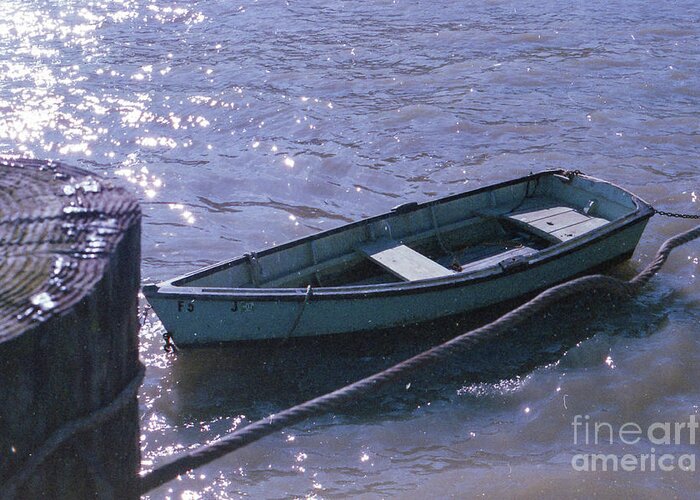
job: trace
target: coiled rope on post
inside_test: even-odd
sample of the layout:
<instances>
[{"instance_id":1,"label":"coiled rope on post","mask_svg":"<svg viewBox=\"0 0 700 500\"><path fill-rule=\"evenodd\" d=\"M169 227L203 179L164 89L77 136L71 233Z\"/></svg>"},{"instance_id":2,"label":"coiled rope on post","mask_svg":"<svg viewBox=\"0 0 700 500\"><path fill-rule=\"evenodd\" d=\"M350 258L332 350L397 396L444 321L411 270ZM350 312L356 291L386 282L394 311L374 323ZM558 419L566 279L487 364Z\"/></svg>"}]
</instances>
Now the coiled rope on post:
<instances>
[{"instance_id":1,"label":"coiled rope on post","mask_svg":"<svg viewBox=\"0 0 700 500\"><path fill-rule=\"evenodd\" d=\"M602 290L624 297L631 296L643 287L662 267L673 249L700 237L700 225L666 241L660 248L652 262L629 282L602 275L585 276L550 288L524 304L486 325L465 333L378 373L327 394L308 401L253 423L223 438L181 455L170 462L162 465L142 476L140 490L143 494L189 471L241 448L281 429L300 422L308 418L328 412L383 386L420 367L463 351L484 338L498 336L562 299L585 291Z\"/></svg>"},{"instance_id":2,"label":"coiled rope on post","mask_svg":"<svg viewBox=\"0 0 700 500\"><path fill-rule=\"evenodd\" d=\"M11 477L3 484L0 493L0 499L5 500L14 499L20 489L40 465L61 446L79 433L93 429L113 417L124 408L135 401L145 373L145 366L139 362L137 373L115 398L106 405L83 417L69 422L53 433L38 449L34 451L30 458L15 475Z\"/></svg>"}]
</instances>

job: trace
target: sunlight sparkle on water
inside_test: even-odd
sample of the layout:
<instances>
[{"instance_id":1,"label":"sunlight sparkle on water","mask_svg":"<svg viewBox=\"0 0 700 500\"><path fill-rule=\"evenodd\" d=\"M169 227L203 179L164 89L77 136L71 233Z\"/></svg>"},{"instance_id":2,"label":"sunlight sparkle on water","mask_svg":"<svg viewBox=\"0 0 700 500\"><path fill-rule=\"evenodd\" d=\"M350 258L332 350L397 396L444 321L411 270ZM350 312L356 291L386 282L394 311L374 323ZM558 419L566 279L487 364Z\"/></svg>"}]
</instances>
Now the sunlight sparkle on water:
<instances>
[{"instance_id":1,"label":"sunlight sparkle on water","mask_svg":"<svg viewBox=\"0 0 700 500\"><path fill-rule=\"evenodd\" d=\"M615 366L613 358L609 355L608 355L605 360L605 364L609 367L613 369L615 368Z\"/></svg>"},{"instance_id":2,"label":"sunlight sparkle on water","mask_svg":"<svg viewBox=\"0 0 700 500\"><path fill-rule=\"evenodd\" d=\"M5 111L0 121L0 138L24 144L16 148L30 156L34 155L33 146L48 152L56 150L60 155L72 155L88 156L93 153L89 143L97 139L98 134L85 120L66 110L67 96L85 96L86 91L75 84L86 81L80 64L63 65L60 58L63 51L77 48L82 52L85 61L90 61L100 45L94 32L106 16L83 7L67 6L57 15L51 15L44 9L4 1L0 6L0 43L15 49L5 52L4 70L0 76L0 82L32 82L1 104ZM62 137L59 142L45 138L49 135ZM75 109L82 110L89 102L75 105Z\"/></svg>"},{"instance_id":3,"label":"sunlight sparkle on water","mask_svg":"<svg viewBox=\"0 0 700 500\"><path fill-rule=\"evenodd\" d=\"M174 148L177 146L177 142L173 139L168 137L144 137L136 140L136 143L142 146L147 147L163 147Z\"/></svg>"},{"instance_id":4,"label":"sunlight sparkle on water","mask_svg":"<svg viewBox=\"0 0 700 500\"><path fill-rule=\"evenodd\" d=\"M188 25L202 23L206 18L202 12L192 11L184 7L176 7L166 6L150 5L146 8L155 14L154 15L155 20L163 24L174 22L183 22Z\"/></svg>"},{"instance_id":5,"label":"sunlight sparkle on water","mask_svg":"<svg viewBox=\"0 0 700 500\"><path fill-rule=\"evenodd\" d=\"M114 175L122 177L132 184L138 186L143 189L143 193L149 198L153 198L157 195L159 191L164 185L163 180L159 177L150 173L147 167L143 165L139 170L138 165L138 157L133 153L128 155L126 160L122 163L122 167L115 170Z\"/></svg>"},{"instance_id":6,"label":"sunlight sparkle on water","mask_svg":"<svg viewBox=\"0 0 700 500\"><path fill-rule=\"evenodd\" d=\"M186 210L182 212L182 216L188 224L193 224L197 221L193 215L190 211Z\"/></svg>"}]
</instances>

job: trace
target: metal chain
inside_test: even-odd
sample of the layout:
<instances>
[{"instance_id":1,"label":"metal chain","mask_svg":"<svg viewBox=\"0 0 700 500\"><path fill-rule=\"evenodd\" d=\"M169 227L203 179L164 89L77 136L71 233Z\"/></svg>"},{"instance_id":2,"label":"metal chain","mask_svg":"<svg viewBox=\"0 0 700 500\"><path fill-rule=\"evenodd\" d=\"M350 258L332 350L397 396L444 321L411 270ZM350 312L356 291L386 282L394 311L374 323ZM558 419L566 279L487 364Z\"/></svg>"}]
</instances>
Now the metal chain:
<instances>
[{"instance_id":1,"label":"metal chain","mask_svg":"<svg viewBox=\"0 0 700 500\"><path fill-rule=\"evenodd\" d=\"M696 219L694 220L700 219L700 214L692 214L678 213L668 212L660 210L653 208L654 212L659 215L668 217L686 219Z\"/></svg>"},{"instance_id":2,"label":"metal chain","mask_svg":"<svg viewBox=\"0 0 700 500\"><path fill-rule=\"evenodd\" d=\"M175 343L174 343L172 335L167 331L162 335L163 341L164 339L164 344L163 348L166 353L177 352L179 349Z\"/></svg>"}]
</instances>

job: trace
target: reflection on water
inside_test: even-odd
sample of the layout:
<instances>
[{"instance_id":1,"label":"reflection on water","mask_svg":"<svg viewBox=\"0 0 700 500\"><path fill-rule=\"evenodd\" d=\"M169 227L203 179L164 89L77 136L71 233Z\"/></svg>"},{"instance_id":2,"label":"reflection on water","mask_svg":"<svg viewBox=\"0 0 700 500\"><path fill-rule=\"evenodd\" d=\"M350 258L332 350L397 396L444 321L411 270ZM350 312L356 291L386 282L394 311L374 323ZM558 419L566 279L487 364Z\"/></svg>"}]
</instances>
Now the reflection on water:
<instances>
[{"instance_id":1,"label":"reflection on water","mask_svg":"<svg viewBox=\"0 0 700 500\"><path fill-rule=\"evenodd\" d=\"M235 346L206 347L181 351L172 367L172 375L178 382L174 390L177 417L180 423L205 420L213 414L242 415L255 420L341 387L388 367L486 322L509 310L507 304L489 311L436 322L428 326L357 335L351 338L333 337L245 343ZM519 384L512 384L539 366L559 363L571 348L602 330L612 336L619 335L606 325L590 320L590 311L604 307L609 297L566 302L552 312L518 328L517 335L481 342L466 353L418 371L381 394L369 395L358 408L351 406L335 418L352 416L360 419L399 418L423 402L449 398L453 394L482 396L485 386L501 394L517 390ZM644 317L637 319L640 328L633 335L640 337L652 334L664 317L654 314L661 304L646 304ZM616 317L631 313L643 304L621 304L622 312L614 311ZM610 352L601 358L609 367L614 368ZM584 356L583 364L602 361ZM562 325L563 318L571 318L573 324ZM572 354L564 362L571 366ZM368 412L368 406L377 406Z\"/></svg>"},{"instance_id":2,"label":"reflection on water","mask_svg":"<svg viewBox=\"0 0 700 500\"><path fill-rule=\"evenodd\" d=\"M617 182L663 209L698 213L698 106L700 99L698 28L695 2L499 2L433 4L420 0L365 3L143 0L84 1L6 0L0 4L0 153L64 159L130 186L143 203L143 278L154 281L385 210L401 202L443 195L549 167L576 169ZM695 493L697 476L679 472L638 475L572 473L571 417L578 412L624 421L678 420L697 411L698 303L698 245L681 248L644 295L624 306L593 298L569 304L505 338L479 348L470 356L431 368L352 407L273 436L165 486L152 495L178 498L392 496L551 496L578 490L604 497ZM168 355L162 351L161 324L147 310L140 351L149 369L141 395L144 468L152 467L175 452L215 439L245 423L388 366L468 327L481 318L359 338L205 349ZM685 221L654 221L649 225L635 258L618 272L631 275L666 238L688 227Z\"/></svg>"}]
</instances>

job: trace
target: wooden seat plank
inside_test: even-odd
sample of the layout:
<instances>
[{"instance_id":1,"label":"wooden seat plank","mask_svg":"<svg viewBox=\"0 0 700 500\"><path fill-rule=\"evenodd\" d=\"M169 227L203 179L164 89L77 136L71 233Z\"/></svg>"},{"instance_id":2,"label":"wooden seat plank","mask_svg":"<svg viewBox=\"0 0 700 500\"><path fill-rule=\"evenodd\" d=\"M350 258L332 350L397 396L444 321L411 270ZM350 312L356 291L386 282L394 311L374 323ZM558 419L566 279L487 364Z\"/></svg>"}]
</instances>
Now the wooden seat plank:
<instances>
[{"instance_id":1,"label":"wooden seat plank","mask_svg":"<svg viewBox=\"0 0 700 500\"><path fill-rule=\"evenodd\" d=\"M530 222L527 224L550 234L554 232L590 219L589 217L574 211L570 211L563 213L550 216Z\"/></svg>"},{"instance_id":2,"label":"wooden seat plank","mask_svg":"<svg viewBox=\"0 0 700 500\"><path fill-rule=\"evenodd\" d=\"M518 220L524 223L531 223L538 220L562 214L574 211L574 209L570 207L560 206L554 206L556 207L542 208L544 209L526 211L507 215L510 218Z\"/></svg>"},{"instance_id":3,"label":"wooden seat plank","mask_svg":"<svg viewBox=\"0 0 700 500\"><path fill-rule=\"evenodd\" d=\"M571 239L598 228L610 222L604 219L591 217L586 220L559 230L553 231L551 235L563 241Z\"/></svg>"},{"instance_id":4,"label":"wooden seat plank","mask_svg":"<svg viewBox=\"0 0 700 500\"><path fill-rule=\"evenodd\" d=\"M396 276L406 281L412 281L447 276L455 273L454 272L414 250L394 240L381 240L359 246L358 250L379 265Z\"/></svg>"},{"instance_id":5,"label":"wooden seat plank","mask_svg":"<svg viewBox=\"0 0 700 500\"><path fill-rule=\"evenodd\" d=\"M598 218L583 214L570 207L559 206L507 215L505 218L533 233L556 242L566 241L602 226L609 222L605 219Z\"/></svg>"}]
</instances>

